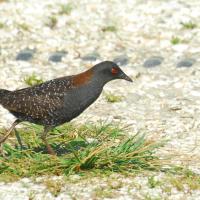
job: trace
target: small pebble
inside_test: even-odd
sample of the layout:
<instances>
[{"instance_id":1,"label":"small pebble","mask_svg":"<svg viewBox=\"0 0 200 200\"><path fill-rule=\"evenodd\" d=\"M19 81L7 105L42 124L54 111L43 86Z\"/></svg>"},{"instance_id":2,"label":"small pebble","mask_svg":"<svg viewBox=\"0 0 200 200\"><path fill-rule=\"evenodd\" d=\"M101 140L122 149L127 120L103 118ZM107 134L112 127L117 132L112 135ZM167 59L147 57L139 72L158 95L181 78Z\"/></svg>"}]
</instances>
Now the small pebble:
<instances>
[{"instance_id":1,"label":"small pebble","mask_svg":"<svg viewBox=\"0 0 200 200\"><path fill-rule=\"evenodd\" d=\"M61 62L63 57L66 56L67 52L65 51L57 51L59 52L55 52L50 55L49 60L49 61L56 62Z\"/></svg>"},{"instance_id":2,"label":"small pebble","mask_svg":"<svg viewBox=\"0 0 200 200\"><path fill-rule=\"evenodd\" d=\"M121 55L119 56L115 58L114 58L113 62L117 63L119 65L127 65L129 60L127 56L125 55Z\"/></svg>"},{"instance_id":3,"label":"small pebble","mask_svg":"<svg viewBox=\"0 0 200 200\"><path fill-rule=\"evenodd\" d=\"M179 68L184 67L191 67L196 61L194 59L186 58L187 59L180 60L177 64L176 66Z\"/></svg>"},{"instance_id":4,"label":"small pebble","mask_svg":"<svg viewBox=\"0 0 200 200\"><path fill-rule=\"evenodd\" d=\"M92 54L88 54L82 57L82 60L87 61L95 61L99 59L100 57L101 56L97 53L90 53Z\"/></svg>"},{"instance_id":5,"label":"small pebble","mask_svg":"<svg viewBox=\"0 0 200 200\"><path fill-rule=\"evenodd\" d=\"M34 52L35 54L35 50L29 49L23 49L25 50L21 50L18 54L17 53L16 60L28 61L32 59L33 57Z\"/></svg>"},{"instance_id":6,"label":"small pebble","mask_svg":"<svg viewBox=\"0 0 200 200\"><path fill-rule=\"evenodd\" d=\"M146 68L152 68L161 64L164 59L165 58L161 57L157 56L158 57L154 56L149 58L144 62L143 66Z\"/></svg>"}]
</instances>

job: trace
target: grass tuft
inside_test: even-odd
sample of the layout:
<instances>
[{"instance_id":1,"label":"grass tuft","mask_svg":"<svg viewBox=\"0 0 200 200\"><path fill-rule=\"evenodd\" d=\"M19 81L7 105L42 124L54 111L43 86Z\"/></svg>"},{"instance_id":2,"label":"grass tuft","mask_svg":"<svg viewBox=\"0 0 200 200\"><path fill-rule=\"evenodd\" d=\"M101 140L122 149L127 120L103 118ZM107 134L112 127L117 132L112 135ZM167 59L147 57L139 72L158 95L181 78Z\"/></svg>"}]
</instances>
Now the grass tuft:
<instances>
[{"instance_id":1,"label":"grass tuft","mask_svg":"<svg viewBox=\"0 0 200 200\"><path fill-rule=\"evenodd\" d=\"M176 44L180 44L182 42L180 38L173 36L171 39L171 44L176 45Z\"/></svg>"},{"instance_id":2,"label":"grass tuft","mask_svg":"<svg viewBox=\"0 0 200 200\"><path fill-rule=\"evenodd\" d=\"M149 178L148 176L148 184L150 188L154 188L160 185L161 184L160 181L156 180L154 176L150 176Z\"/></svg>"},{"instance_id":3,"label":"grass tuft","mask_svg":"<svg viewBox=\"0 0 200 200\"><path fill-rule=\"evenodd\" d=\"M23 30L25 31L29 31L30 28L28 24L24 23L20 23L19 25L18 23L18 27Z\"/></svg>"},{"instance_id":4,"label":"grass tuft","mask_svg":"<svg viewBox=\"0 0 200 200\"><path fill-rule=\"evenodd\" d=\"M73 9L73 5L70 3L66 4L62 4L60 7L60 9L59 14L62 15L70 15Z\"/></svg>"},{"instance_id":5,"label":"grass tuft","mask_svg":"<svg viewBox=\"0 0 200 200\"><path fill-rule=\"evenodd\" d=\"M24 81L27 85L32 86L40 84L44 82L42 79L37 76L35 76L37 75L33 73L32 75L28 76L27 75L24 79Z\"/></svg>"},{"instance_id":6,"label":"grass tuft","mask_svg":"<svg viewBox=\"0 0 200 200\"><path fill-rule=\"evenodd\" d=\"M64 185L64 182L61 180L53 180L52 182L52 179L45 179L43 183L46 187L51 193L53 195L56 197L60 194L61 190Z\"/></svg>"},{"instance_id":7,"label":"grass tuft","mask_svg":"<svg viewBox=\"0 0 200 200\"><path fill-rule=\"evenodd\" d=\"M91 125L84 125L77 127L71 124L67 124L58 128L57 130L52 131L49 141L52 146L57 152L58 156L53 156L46 154L44 145L40 139L39 136L42 131L42 127L34 125L25 124L23 129L18 129L18 132L22 139L22 147L13 139L3 144L3 149L6 155L6 158L0 156L0 180L15 180L22 177L37 177L45 175L68 175L76 173L81 174L92 173L90 172L99 173L113 172L130 173L141 172L147 170L154 171L162 169L162 160L155 155L157 149L161 147L164 143L158 143L154 141L146 139L144 134L137 134L129 138L122 129L111 124L101 124L97 126ZM48 186L51 187L55 196L60 188L59 184ZM70 136L72 133L79 136L77 138L72 140Z\"/></svg>"},{"instance_id":8,"label":"grass tuft","mask_svg":"<svg viewBox=\"0 0 200 200\"><path fill-rule=\"evenodd\" d=\"M3 29L5 26L5 24L1 22L0 23L0 29Z\"/></svg>"},{"instance_id":9,"label":"grass tuft","mask_svg":"<svg viewBox=\"0 0 200 200\"><path fill-rule=\"evenodd\" d=\"M188 190L200 190L200 175L198 174L196 174L190 170L186 169L182 169L177 175L179 175L175 177L171 175L169 175L166 181L168 182L179 191L184 191L186 187L190 189Z\"/></svg>"},{"instance_id":10,"label":"grass tuft","mask_svg":"<svg viewBox=\"0 0 200 200\"><path fill-rule=\"evenodd\" d=\"M50 16L47 23L45 24L48 26L52 29L55 28L58 22L58 20L56 16Z\"/></svg>"},{"instance_id":11,"label":"grass tuft","mask_svg":"<svg viewBox=\"0 0 200 200\"><path fill-rule=\"evenodd\" d=\"M105 32L116 32L117 31L117 27L113 25L108 25L110 26L106 26L102 28L102 31Z\"/></svg>"},{"instance_id":12,"label":"grass tuft","mask_svg":"<svg viewBox=\"0 0 200 200\"><path fill-rule=\"evenodd\" d=\"M110 103L114 103L122 101L122 96L117 95L110 93L105 93L105 97L106 101Z\"/></svg>"},{"instance_id":13,"label":"grass tuft","mask_svg":"<svg viewBox=\"0 0 200 200\"><path fill-rule=\"evenodd\" d=\"M194 23L190 21L191 22L183 22L180 24L184 27L182 28L189 29L195 29L197 26L198 25Z\"/></svg>"}]
</instances>

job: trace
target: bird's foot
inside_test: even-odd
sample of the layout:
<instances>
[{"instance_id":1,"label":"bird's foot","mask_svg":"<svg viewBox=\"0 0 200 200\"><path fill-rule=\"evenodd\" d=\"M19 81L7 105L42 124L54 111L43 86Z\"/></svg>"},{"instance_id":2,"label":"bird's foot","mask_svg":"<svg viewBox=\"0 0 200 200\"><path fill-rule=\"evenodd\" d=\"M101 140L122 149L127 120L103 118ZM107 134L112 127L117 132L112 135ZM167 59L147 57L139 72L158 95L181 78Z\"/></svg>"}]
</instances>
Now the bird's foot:
<instances>
[{"instance_id":1,"label":"bird's foot","mask_svg":"<svg viewBox=\"0 0 200 200\"><path fill-rule=\"evenodd\" d=\"M58 155L56 153L50 145L49 143L45 142L46 147L48 154L53 155Z\"/></svg>"}]
</instances>

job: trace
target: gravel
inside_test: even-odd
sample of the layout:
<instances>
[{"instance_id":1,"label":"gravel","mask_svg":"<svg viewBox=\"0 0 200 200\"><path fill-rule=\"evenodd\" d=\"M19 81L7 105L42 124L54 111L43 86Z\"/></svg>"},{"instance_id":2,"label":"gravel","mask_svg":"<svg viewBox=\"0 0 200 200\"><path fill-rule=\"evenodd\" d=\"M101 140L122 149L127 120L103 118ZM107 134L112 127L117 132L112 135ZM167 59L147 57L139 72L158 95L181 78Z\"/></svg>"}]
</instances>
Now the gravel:
<instances>
[{"instance_id":1,"label":"gravel","mask_svg":"<svg viewBox=\"0 0 200 200\"><path fill-rule=\"evenodd\" d=\"M119 65L122 66L123 65L127 65L129 60L127 56L125 55L122 55L115 57L113 61Z\"/></svg>"},{"instance_id":2,"label":"gravel","mask_svg":"<svg viewBox=\"0 0 200 200\"><path fill-rule=\"evenodd\" d=\"M180 61L177 63L177 67L191 67L195 62L195 60L190 58L185 58L187 59L184 59Z\"/></svg>"},{"instance_id":3,"label":"gravel","mask_svg":"<svg viewBox=\"0 0 200 200\"><path fill-rule=\"evenodd\" d=\"M32 59L33 57L33 55L35 51L30 49L26 49L21 51L17 54L16 59L17 60L28 61Z\"/></svg>"},{"instance_id":4,"label":"gravel","mask_svg":"<svg viewBox=\"0 0 200 200\"><path fill-rule=\"evenodd\" d=\"M95 61L99 59L100 59L100 55L98 53L94 52L95 53L91 53L84 56L82 58L83 61Z\"/></svg>"},{"instance_id":5,"label":"gravel","mask_svg":"<svg viewBox=\"0 0 200 200\"><path fill-rule=\"evenodd\" d=\"M49 60L50 61L57 63L57 62L61 62L63 57L66 56L67 52L63 51L59 51L61 52L55 52L50 55Z\"/></svg>"},{"instance_id":6,"label":"gravel","mask_svg":"<svg viewBox=\"0 0 200 200\"><path fill-rule=\"evenodd\" d=\"M163 60L163 58L162 57L158 57L154 56L150 58L149 58L144 62L143 66L147 68L150 68L155 67L161 64Z\"/></svg>"},{"instance_id":7,"label":"gravel","mask_svg":"<svg viewBox=\"0 0 200 200\"><path fill-rule=\"evenodd\" d=\"M175 0L163 1L153 0L145 1L95 0L67 1L73 5L71 13L59 15L62 4L66 4L65 0L43 0L39 4L37 0L28 1L24 0L12 1L0 1L0 39L1 43L0 52L0 74L1 78L0 87L12 90L25 87L24 77L33 73L46 80L61 76L78 73L103 60L116 60L121 64L124 71L134 79L133 84L118 80L112 82L105 86L104 90L124 97L121 102L108 104L103 95L89 108L75 120L76 123L95 122L102 120L112 121L128 125L130 134L134 134L139 131L145 132L149 137L170 139L168 143L159 154L164 155L178 155L172 162L187 166L200 175L200 136L199 132L200 122L200 67L199 63L200 39L199 23L200 19L200 0L181 1ZM81 185L82 181L78 184L66 183L58 197L53 196L44 186L28 179L28 183L24 184L23 180L13 183L0 183L0 199L29 199L33 192L36 199L72 199L74 195L78 199L94 199L94 185L100 187L101 183L107 186L107 182L99 178ZM119 190L113 190L118 194L112 198L119 199L145 199L148 195L153 198L170 199L176 200L181 199L199 200L200 190L180 191L174 189L169 193L165 193L159 188L149 189L146 176L138 176L133 179L121 179L129 182ZM0 127L7 127L13 122L14 117L1 107L0 112ZM197 24L197 28L191 29L184 28L182 24L189 22ZM52 16L57 18L54 28L47 23ZM172 44L171 39L175 37L180 38L180 43ZM65 56L56 53L61 51L68 52ZM106 31L106 27L117 27ZM136 188L132 181L141 186Z\"/></svg>"}]
</instances>

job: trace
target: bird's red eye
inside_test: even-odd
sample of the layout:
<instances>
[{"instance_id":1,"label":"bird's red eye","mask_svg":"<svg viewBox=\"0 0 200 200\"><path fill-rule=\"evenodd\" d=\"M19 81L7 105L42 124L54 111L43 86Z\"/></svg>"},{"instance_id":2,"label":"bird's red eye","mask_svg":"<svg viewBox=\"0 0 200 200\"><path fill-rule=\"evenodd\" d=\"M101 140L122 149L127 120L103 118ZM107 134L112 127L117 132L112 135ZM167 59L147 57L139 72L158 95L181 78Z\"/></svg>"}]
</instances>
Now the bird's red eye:
<instances>
[{"instance_id":1,"label":"bird's red eye","mask_svg":"<svg viewBox=\"0 0 200 200\"><path fill-rule=\"evenodd\" d=\"M113 75L114 74L117 74L118 73L118 69L113 67L111 71Z\"/></svg>"}]
</instances>

